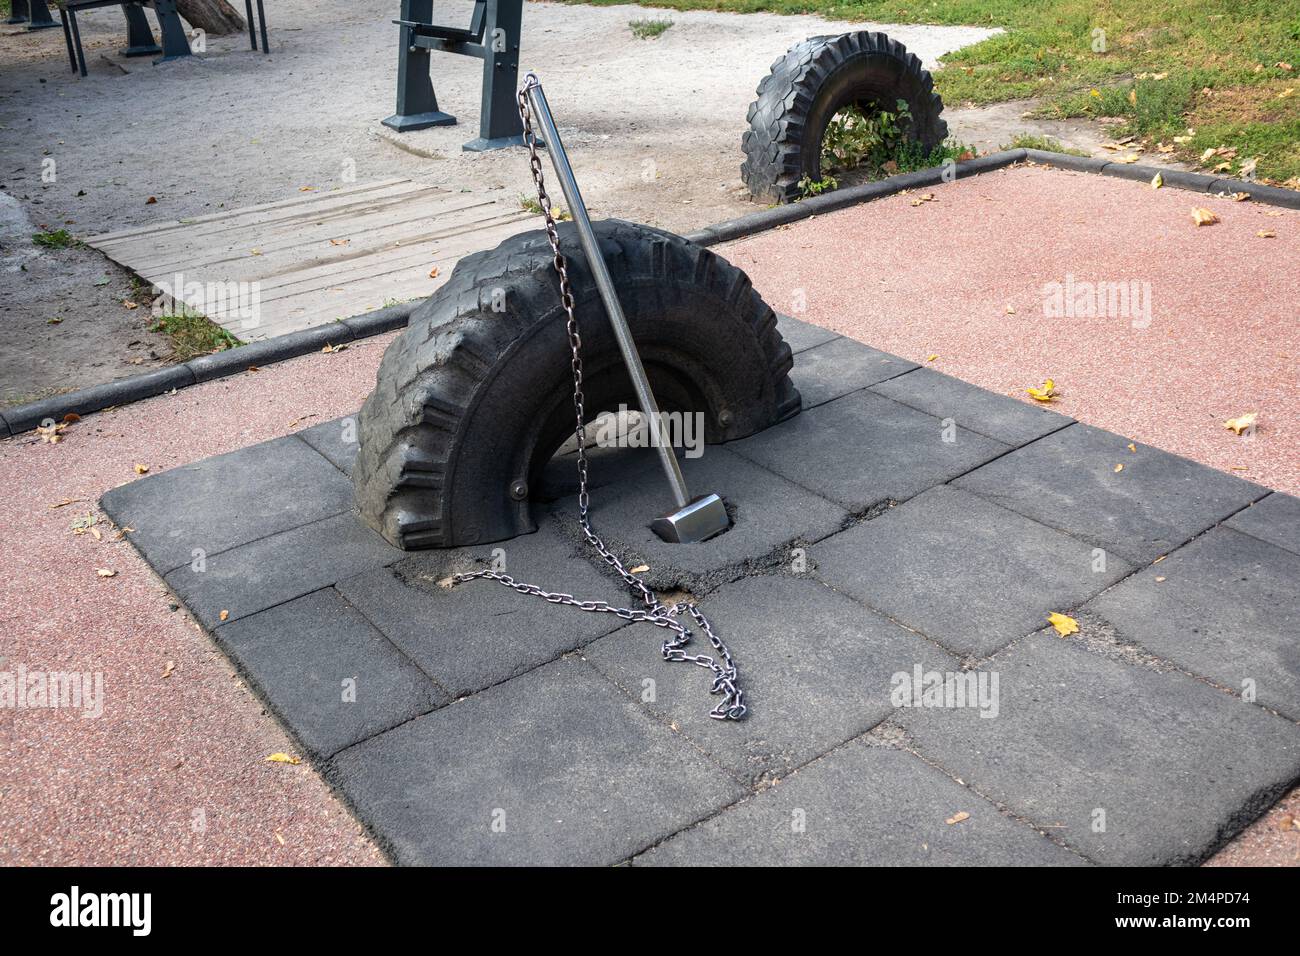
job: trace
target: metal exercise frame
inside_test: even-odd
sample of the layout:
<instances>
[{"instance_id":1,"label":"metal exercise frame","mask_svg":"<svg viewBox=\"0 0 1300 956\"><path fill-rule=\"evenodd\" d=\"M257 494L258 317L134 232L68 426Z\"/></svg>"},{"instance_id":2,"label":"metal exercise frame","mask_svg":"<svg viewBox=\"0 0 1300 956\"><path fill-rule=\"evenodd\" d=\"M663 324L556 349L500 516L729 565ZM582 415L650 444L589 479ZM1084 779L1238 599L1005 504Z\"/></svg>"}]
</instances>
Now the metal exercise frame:
<instances>
[{"instance_id":1,"label":"metal exercise frame","mask_svg":"<svg viewBox=\"0 0 1300 956\"><path fill-rule=\"evenodd\" d=\"M436 51L477 57L483 61L483 72L479 137L462 145L466 151L483 151L522 144L522 128L516 101L523 0L477 0L468 30L432 24L433 0L401 0L401 19L394 21L400 28L396 107L396 113L381 122L398 133L457 123L456 117L439 109L430 74L430 53Z\"/></svg>"},{"instance_id":2,"label":"metal exercise frame","mask_svg":"<svg viewBox=\"0 0 1300 956\"><path fill-rule=\"evenodd\" d=\"M4 22L11 24L28 23L26 29L30 31L52 28L59 26L53 19L46 0L12 0L11 7L11 16Z\"/></svg>"},{"instance_id":3,"label":"metal exercise frame","mask_svg":"<svg viewBox=\"0 0 1300 956\"><path fill-rule=\"evenodd\" d=\"M122 7L127 23L128 33L127 46L119 52L126 57L156 56L155 64L193 55L174 0L64 0L59 6L72 70L84 77L88 74L77 21L77 12L117 5ZM144 5L153 6L163 44L161 48L156 42L143 10Z\"/></svg>"}]
</instances>

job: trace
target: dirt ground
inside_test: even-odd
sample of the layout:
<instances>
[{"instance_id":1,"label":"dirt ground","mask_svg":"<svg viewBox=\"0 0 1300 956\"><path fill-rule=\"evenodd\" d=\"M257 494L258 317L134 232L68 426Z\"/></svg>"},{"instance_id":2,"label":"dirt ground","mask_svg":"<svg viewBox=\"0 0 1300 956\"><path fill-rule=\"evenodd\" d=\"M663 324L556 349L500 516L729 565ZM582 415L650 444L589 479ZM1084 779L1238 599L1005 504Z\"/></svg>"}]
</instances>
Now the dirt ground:
<instances>
[{"instance_id":1,"label":"dirt ground","mask_svg":"<svg viewBox=\"0 0 1300 956\"><path fill-rule=\"evenodd\" d=\"M379 125L394 109L397 33L395 0L286 0L268 8L272 55L251 52L244 36L208 38L204 55L163 65L119 56L126 23L117 7L91 11L79 17L90 73L83 80L70 72L61 31L0 27L0 286L6 337L0 351L0 404L11 404L128 375L169 361L168 342L150 331L147 311L122 305L134 299L128 274L89 248L38 250L25 239L34 230L65 228L77 237L297 196L300 190L404 176L462 190L530 189L521 150L474 154L459 147L477 134L480 61L443 54L435 58L435 84L441 107L462 117L460 125L398 136ZM818 17L666 12L631 6L597 7L528 3L521 65L541 73L590 204L597 215L614 215L684 231L756 209L739 183L740 139L754 88L775 58L805 36L863 27ZM941 55L991 35L982 28L907 26L888 30L933 67ZM647 17L671 18L673 26L657 39L636 40L627 23ZM436 16L453 24L469 17L469 2L439 3Z\"/></svg>"}]
</instances>

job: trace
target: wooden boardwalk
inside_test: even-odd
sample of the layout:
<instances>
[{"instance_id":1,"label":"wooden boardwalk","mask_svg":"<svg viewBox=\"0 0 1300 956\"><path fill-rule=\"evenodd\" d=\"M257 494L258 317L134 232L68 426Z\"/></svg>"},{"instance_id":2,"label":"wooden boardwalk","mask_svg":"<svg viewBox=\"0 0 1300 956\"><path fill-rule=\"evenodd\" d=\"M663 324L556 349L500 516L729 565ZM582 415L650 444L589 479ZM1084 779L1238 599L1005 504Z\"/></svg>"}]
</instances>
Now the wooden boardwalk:
<instances>
[{"instance_id":1,"label":"wooden boardwalk","mask_svg":"<svg viewBox=\"0 0 1300 956\"><path fill-rule=\"evenodd\" d=\"M443 284L461 256L497 245L504 238L536 226L540 222L520 207L517 197L499 190L487 193L457 192L404 179L390 179L184 220L160 223L91 237L85 242L164 292L185 301L244 341L255 341L371 311L391 302L426 296Z\"/></svg>"}]
</instances>

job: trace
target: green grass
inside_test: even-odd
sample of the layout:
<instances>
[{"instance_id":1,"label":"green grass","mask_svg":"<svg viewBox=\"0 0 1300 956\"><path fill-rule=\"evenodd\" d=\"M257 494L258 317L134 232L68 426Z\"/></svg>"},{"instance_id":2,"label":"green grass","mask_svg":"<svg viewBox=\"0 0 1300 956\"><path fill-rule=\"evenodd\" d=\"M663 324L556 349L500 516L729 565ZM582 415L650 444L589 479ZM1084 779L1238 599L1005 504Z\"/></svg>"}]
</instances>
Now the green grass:
<instances>
[{"instance_id":1,"label":"green grass","mask_svg":"<svg viewBox=\"0 0 1300 956\"><path fill-rule=\"evenodd\" d=\"M151 330L168 336L172 350L172 359L177 362L183 362L202 355L237 347L241 344L232 334L203 315L189 310L178 313L171 313L157 317Z\"/></svg>"},{"instance_id":2,"label":"green grass","mask_svg":"<svg viewBox=\"0 0 1300 956\"><path fill-rule=\"evenodd\" d=\"M634 37L638 39L650 39L659 37L673 25L673 21L664 19L640 19L629 21L629 27Z\"/></svg>"},{"instance_id":3,"label":"green grass","mask_svg":"<svg viewBox=\"0 0 1300 956\"><path fill-rule=\"evenodd\" d=\"M911 118L907 102L898 100L894 111L880 109L865 115L857 106L842 110L831 119L823 138L820 161L823 178L817 182L805 175L799 184L802 198L814 196L839 188L839 181L833 174L844 171L858 171L868 179L878 179L900 173L937 166L950 159L971 158L975 153L969 148L951 139L929 151L906 137Z\"/></svg>"},{"instance_id":4,"label":"green grass","mask_svg":"<svg viewBox=\"0 0 1300 956\"><path fill-rule=\"evenodd\" d=\"M542 215L543 211L540 202L537 198L524 195L520 197L520 207L525 211L537 215ZM571 219L570 213L563 208L553 204L551 209L553 218L558 222L562 222Z\"/></svg>"},{"instance_id":5,"label":"green grass","mask_svg":"<svg viewBox=\"0 0 1300 956\"><path fill-rule=\"evenodd\" d=\"M1087 152L1063 146L1059 141L1049 136L1026 134L1019 134L1008 143L1002 145L1002 149L1013 149L1017 148L1032 149L1078 156L1089 156Z\"/></svg>"},{"instance_id":6,"label":"green grass","mask_svg":"<svg viewBox=\"0 0 1300 956\"><path fill-rule=\"evenodd\" d=\"M1195 166L1205 148L1224 146L1238 149L1231 173L1247 158L1258 157L1257 177L1300 187L1300 0L984 0L655 0L656 5L680 10L705 9L745 12L818 13L841 20L1000 26L1007 32L949 55L936 75L936 86L947 104L984 104L1024 98L1041 98L1037 113L1050 117L1116 117L1116 135L1136 135L1150 147L1162 143L1176 147L1172 155ZM1096 30L1104 31L1105 48L1094 50ZM591 0L600 6L623 0ZM1292 71L1275 65L1281 61L1293 65ZM1173 136L1191 138L1173 145Z\"/></svg>"},{"instance_id":7,"label":"green grass","mask_svg":"<svg viewBox=\"0 0 1300 956\"><path fill-rule=\"evenodd\" d=\"M37 233L32 236L33 243L46 249L62 249L71 247L80 244L66 229L61 229Z\"/></svg>"}]
</instances>

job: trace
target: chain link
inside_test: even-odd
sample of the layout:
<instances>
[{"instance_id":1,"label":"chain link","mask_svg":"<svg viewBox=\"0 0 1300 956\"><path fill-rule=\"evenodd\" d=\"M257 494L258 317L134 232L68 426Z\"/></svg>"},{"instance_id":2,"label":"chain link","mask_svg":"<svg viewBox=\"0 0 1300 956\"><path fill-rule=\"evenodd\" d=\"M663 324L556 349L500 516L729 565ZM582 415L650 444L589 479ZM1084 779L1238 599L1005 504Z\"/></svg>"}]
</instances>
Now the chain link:
<instances>
[{"instance_id":1,"label":"chain link","mask_svg":"<svg viewBox=\"0 0 1300 956\"><path fill-rule=\"evenodd\" d=\"M559 277L560 299L567 316L567 330L571 353L576 423L579 522L586 541L634 592L638 593L646 609L621 608L599 600L581 600L563 592L549 592L536 585L516 581L512 576L489 569L453 575L453 586L476 579L493 580L520 593L539 597L550 603L571 606L587 612L610 613L626 621L647 623L673 632L660 646L665 661L689 663L710 669L713 677L710 693L724 697L708 714L714 719L740 720L748 712L738 683L737 667L725 643L718 637L705 615L689 601L668 605L662 604L652 590L623 564L595 532L590 521L581 341L565 254L561 253L551 201L546 191L536 135L526 94L539 80L530 72L518 92L518 106L530 155L530 165L553 254L553 265ZM717 655L691 654L685 650L692 640L692 630L677 618L686 613L708 638Z\"/></svg>"}]
</instances>

